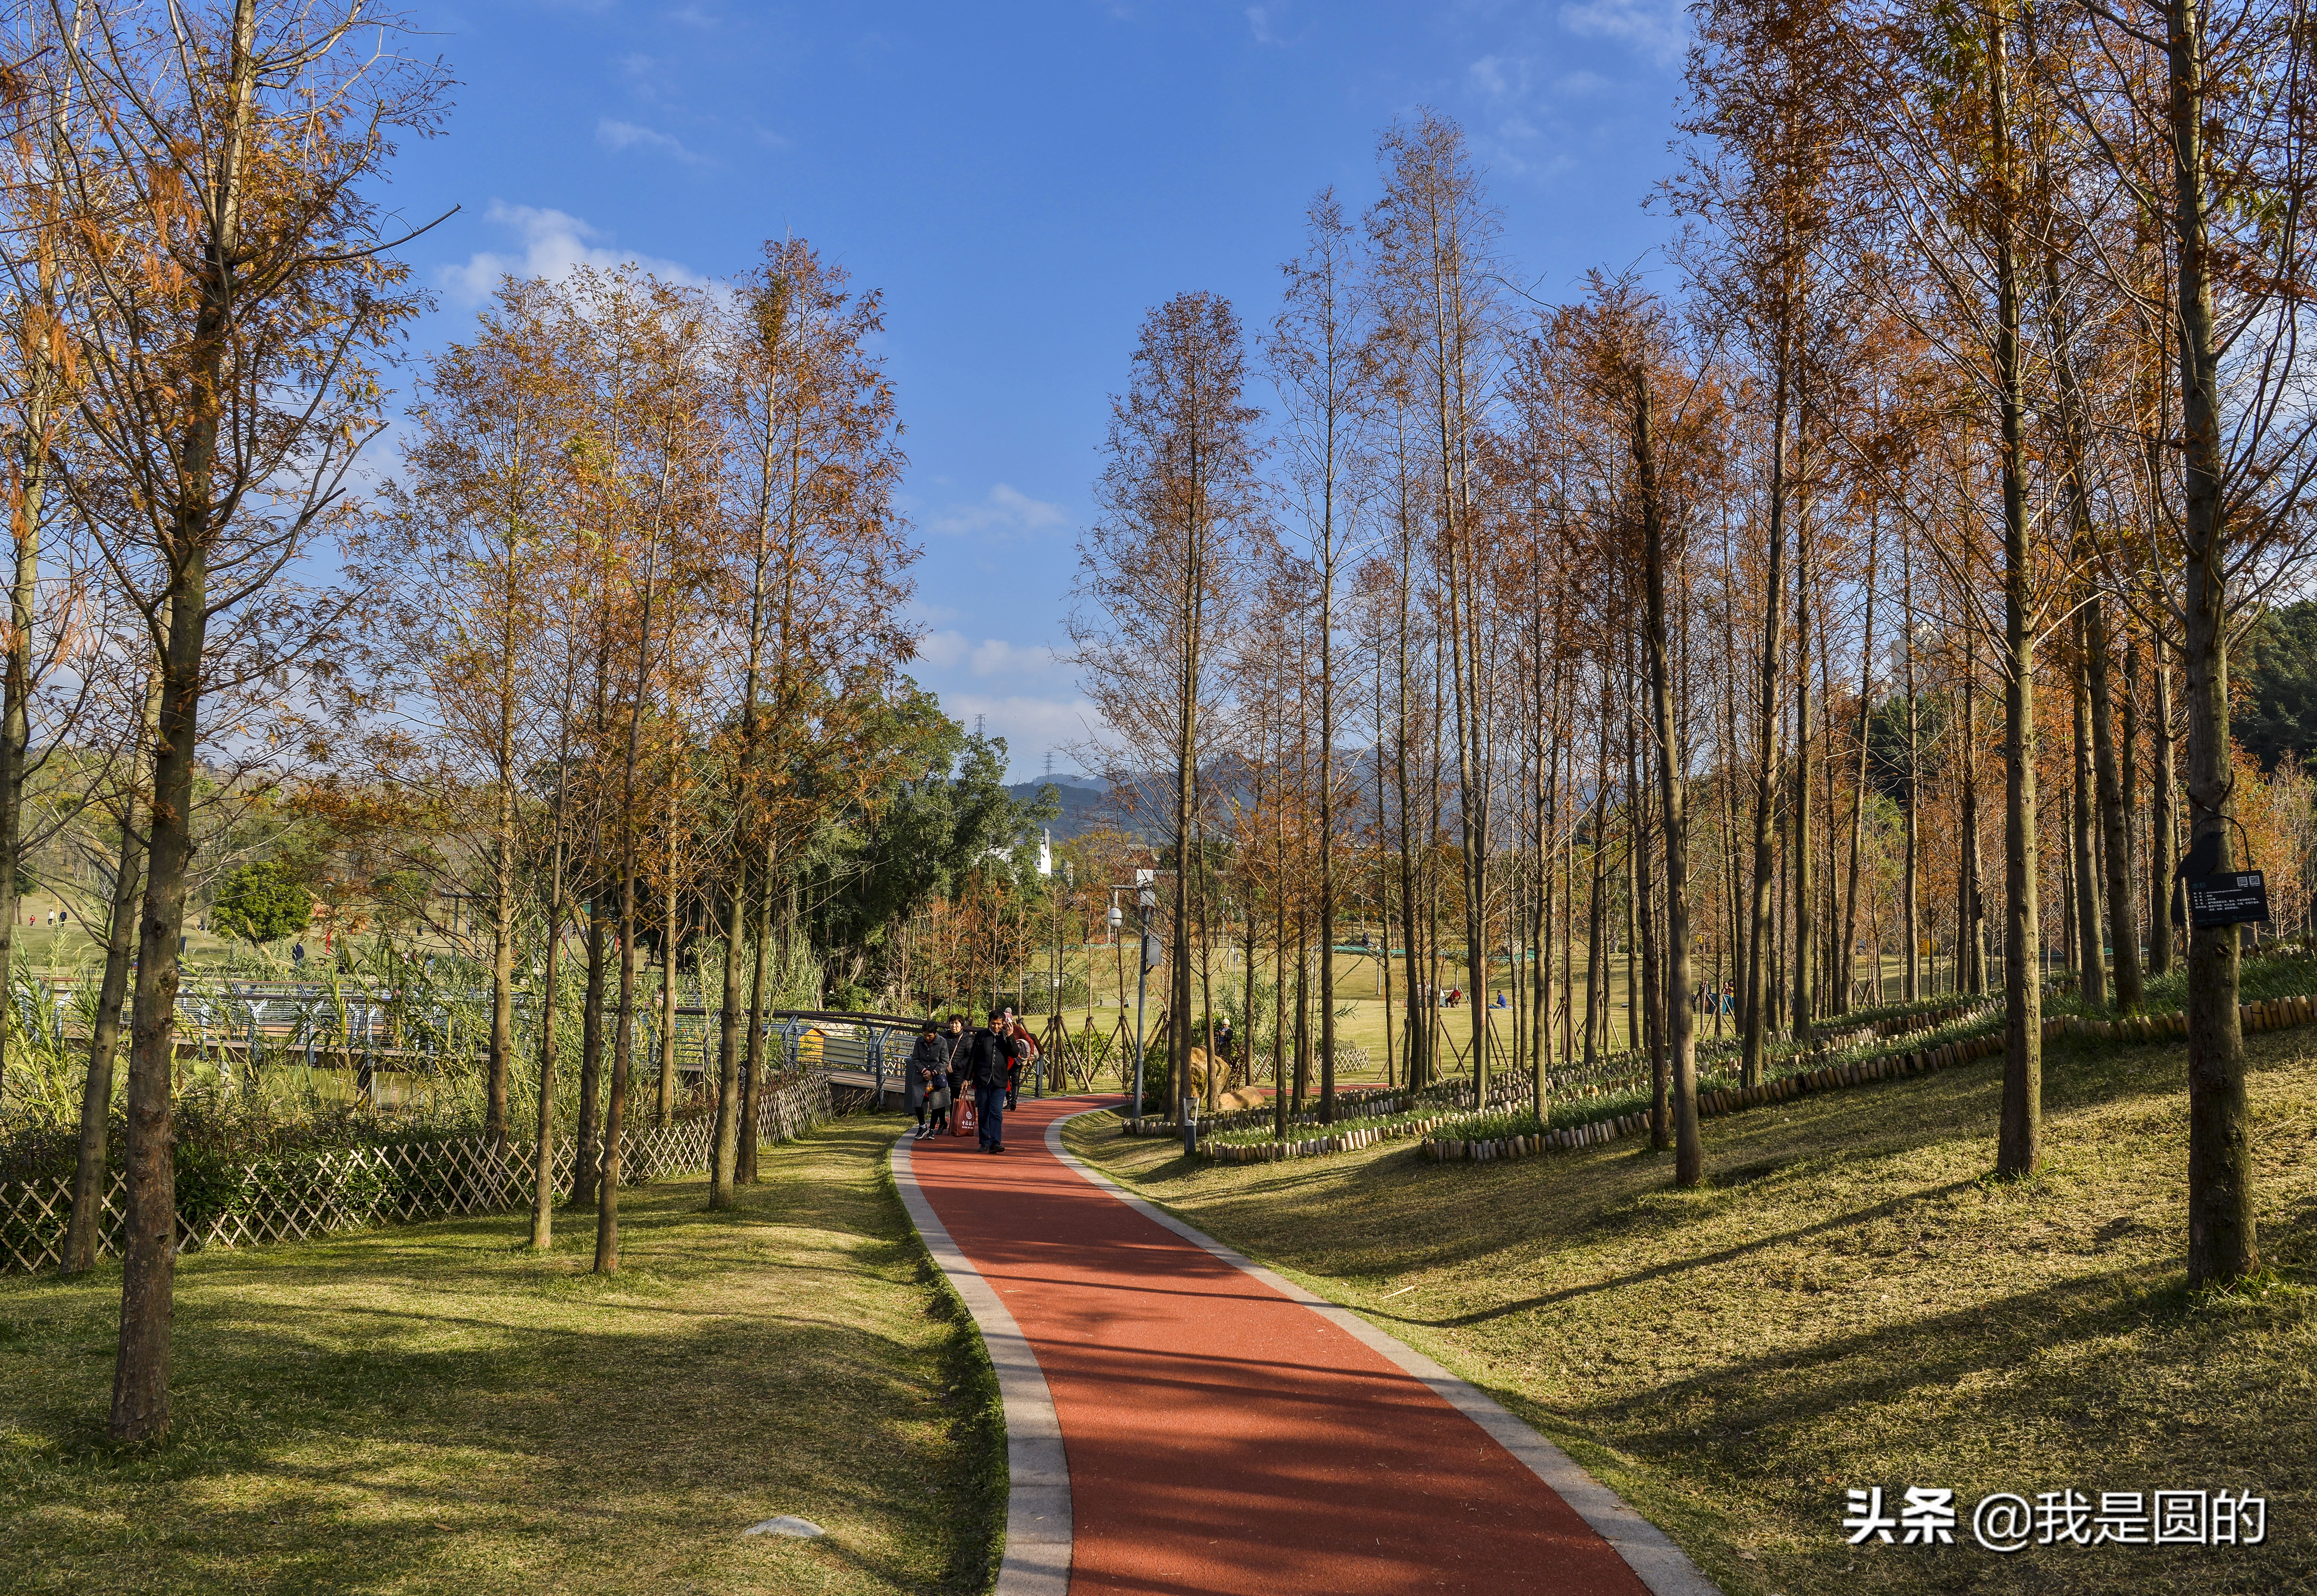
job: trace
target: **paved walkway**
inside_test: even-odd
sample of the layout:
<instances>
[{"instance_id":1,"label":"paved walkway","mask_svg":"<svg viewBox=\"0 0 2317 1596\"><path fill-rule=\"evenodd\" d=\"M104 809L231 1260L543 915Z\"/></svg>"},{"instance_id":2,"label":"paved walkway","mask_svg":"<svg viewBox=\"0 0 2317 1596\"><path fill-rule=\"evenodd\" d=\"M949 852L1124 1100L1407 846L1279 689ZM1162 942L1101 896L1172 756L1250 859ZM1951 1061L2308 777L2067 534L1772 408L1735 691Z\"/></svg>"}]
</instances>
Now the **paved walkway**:
<instances>
[{"instance_id":1,"label":"paved walkway","mask_svg":"<svg viewBox=\"0 0 2317 1596\"><path fill-rule=\"evenodd\" d=\"M1006 1117L1007 1155L980 1155L972 1137L900 1142L894 1166L914 1218L983 1329L1006 1397L1014 1485L1000 1596L1213 1596L1217 1593L1568 1592L1574 1596L1703 1596L1714 1589L1666 1538L1503 1408L1355 1315L1316 1299L1125 1193L1060 1151L1059 1123L1097 1100L1050 1098Z\"/></svg>"}]
</instances>

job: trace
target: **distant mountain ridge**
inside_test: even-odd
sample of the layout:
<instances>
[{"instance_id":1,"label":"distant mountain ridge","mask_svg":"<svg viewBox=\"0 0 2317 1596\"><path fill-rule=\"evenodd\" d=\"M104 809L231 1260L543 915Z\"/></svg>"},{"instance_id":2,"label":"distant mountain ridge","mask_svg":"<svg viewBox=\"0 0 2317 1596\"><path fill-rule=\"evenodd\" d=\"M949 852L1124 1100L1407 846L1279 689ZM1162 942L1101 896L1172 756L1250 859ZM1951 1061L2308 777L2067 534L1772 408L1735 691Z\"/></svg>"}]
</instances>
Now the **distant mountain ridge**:
<instances>
[{"instance_id":1,"label":"distant mountain ridge","mask_svg":"<svg viewBox=\"0 0 2317 1596\"><path fill-rule=\"evenodd\" d=\"M1101 811L1107 797L1107 789L1087 777L1058 774L1051 780L1060 799L1060 814L1050 825L1056 841L1071 840L1096 828L1105 820ZM1042 778L1009 784L1006 789L1015 800L1025 803L1034 801L1048 780Z\"/></svg>"}]
</instances>

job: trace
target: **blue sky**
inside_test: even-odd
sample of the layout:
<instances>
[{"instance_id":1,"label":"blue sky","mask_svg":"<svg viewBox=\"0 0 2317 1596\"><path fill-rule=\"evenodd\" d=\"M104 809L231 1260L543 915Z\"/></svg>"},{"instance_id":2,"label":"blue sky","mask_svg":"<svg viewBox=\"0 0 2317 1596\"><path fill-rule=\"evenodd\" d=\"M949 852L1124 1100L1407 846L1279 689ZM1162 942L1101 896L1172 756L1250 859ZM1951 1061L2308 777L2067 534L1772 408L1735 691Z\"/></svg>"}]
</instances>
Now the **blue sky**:
<instances>
[{"instance_id":1,"label":"blue sky","mask_svg":"<svg viewBox=\"0 0 2317 1596\"><path fill-rule=\"evenodd\" d=\"M1668 226L1640 203L1666 171L1684 18L1669 0L1418 4L1048 0L1044 4L656 4L635 0L509 0L458 6L421 2L411 13L461 82L444 136L405 149L390 202L413 220L462 208L408 251L441 303L420 343L457 337L497 274L630 259L702 280L743 271L765 236L801 234L887 299L886 358L908 429L907 504L924 546L916 615L930 634L914 673L956 716L1007 736L1018 778L1078 736L1083 700L1055 659L1110 395L1123 386L1135 326L1147 308L1185 289L1228 294L1251 327L1268 320L1308 197L1332 183L1355 209L1373 197L1375 135L1395 116L1428 103L1464 122L1504 216L1506 255L1540 299L1565 298L1588 265L1650 265Z\"/></svg>"}]
</instances>

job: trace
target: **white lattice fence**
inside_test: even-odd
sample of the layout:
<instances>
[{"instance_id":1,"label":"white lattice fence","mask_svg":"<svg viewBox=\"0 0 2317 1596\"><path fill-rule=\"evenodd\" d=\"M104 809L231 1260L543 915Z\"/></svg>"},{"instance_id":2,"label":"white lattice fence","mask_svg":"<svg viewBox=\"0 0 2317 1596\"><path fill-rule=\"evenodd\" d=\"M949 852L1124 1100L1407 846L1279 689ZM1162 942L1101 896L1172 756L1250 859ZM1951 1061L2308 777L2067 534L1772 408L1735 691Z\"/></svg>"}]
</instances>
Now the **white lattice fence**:
<instances>
[{"instance_id":1,"label":"white lattice fence","mask_svg":"<svg viewBox=\"0 0 2317 1596\"><path fill-rule=\"evenodd\" d=\"M263 1159L231 1171L181 1173L178 1208L182 1251L299 1241L376 1224L509 1209L527 1205L532 1190L532 1147L513 1144L502 1154L477 1137L357 1147ZM34 1272L58 1265L71 1205L70 1177L0 1183L0 1273ZM638 1126L622 1132L622 1184L707 1168L714 1123L711 1113L660 1126ZM758 1136L766 1143L791 1139L831 1117L827 1077L816 1070L774 1083L759 1101ZM117 1256L126 1212L126 1178L110 1172L99 1241L101 1253ZM552 1181L559 1199L571 1191L575 1149L570 1137L558 1137Z\"/></svg>"}]
</instances>

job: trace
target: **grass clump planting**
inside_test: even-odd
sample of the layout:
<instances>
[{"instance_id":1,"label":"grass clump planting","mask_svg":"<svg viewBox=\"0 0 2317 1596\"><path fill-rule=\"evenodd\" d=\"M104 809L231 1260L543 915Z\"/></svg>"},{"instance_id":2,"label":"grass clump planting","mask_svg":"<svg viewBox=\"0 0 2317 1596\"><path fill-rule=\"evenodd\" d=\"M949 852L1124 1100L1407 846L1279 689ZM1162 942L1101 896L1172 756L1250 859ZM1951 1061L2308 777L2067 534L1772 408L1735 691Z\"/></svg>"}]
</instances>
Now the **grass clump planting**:
<instances>
[{"instance_id":1,"label":"grass clump planting","mask_svg":"<svg viewBox=\"0 0 2317 1596\"><path fill-rule=\"evenodd\" d=\"M1331 1124L1313 1124L1308 1113L1290 1126L1288 1140L1311 1139L1353 1131L1427 1123L1437 1126L1438 1134L1472 1141L1543 1134L1651 1110L1654 1099L1654 1088L1645 1070L1621 1083L1550 1093L1542 1119L1531 1106L1501 1106L1483 1111L1468 1107L1472 1089L1469 1080L1448 1087L1427 1088L1415 1109L1389 1114L1344 1115ZM2000 1030L2000 1015L1972 1014L1894 1039L1879 1039L1819 1053L1793 1043L1767 1056L1762 1078L1771 1083L1820 1068L1886 1055L1930 1048ZM1743 1081L1735 1055L1700 1060L1696 1089L1702 1093L1736 1089ZM1202 1140L1230 1145L1258 1144L1275 1139L1269 1122L1220 1130Z\"/></svg>"},{"instance_id":2,"label":"grass clump planting","mask_svg":"<svg viewBox=\"0 0 2317 1596\"><path fill-rule=\"evenodd\" d=\"M983 1591L993 1568L1006 1492L1002 1415L980 1340L922 1252L886 1172L892 1126L851 1119L762 1153L761 1180L729 1213L706 1212L704 1179L672 1180L622 1193L622 1270L592 1276L593 1213L559 1213L557 1249L532 1254L521 1215L435 1222L259 1251L189 1254L176 1275L174 1425L157 1444L116 1448L103 1435L120 1288L117 1267L74 1282L46 1277L0 1279L0 1589L28 1592L589 1592L828 1593ZM817 1542L741 1533L777 1515L805 1517L830 1532Z\"/></svg>"},{"instance_id":3,"label":"grass clump planting","mask_svg":"<svg viewBox=\"0 0 2317 1596\"><path fill-rule=\"evenodd\" d=\"M1405 1125L1422 1119L1436 1119L1456 1114L1457 1110L1438 1106L1386 1114L1343 1114L1331 1123L1321 1123L1308 1110L1290 1120L1286 1137L1291 1140L1316 1138L1354 1130ZM1234 1145L1266 1143L1275 1139L1274 1122L1266 1119L1259 1123L1223 1130L1202 1137L1201 1140Z\"/></svg>"},{"instance_id":4,"label":"grass clump planting","mask_svg":"<svg viewBox=\"0 0 2317 1596\"><path fill-rule=\"evenodd\" d=\"M2317 1538L2310 1528L2317 1447L2317 1030L2248 1039L2264 1276L2234 1292L2191 1294L2183 1284L2187 1132L2184 1049L2062 1043L2046 1048L2044 1170L2025 1181L1992 1178L1999 1058L1706 1121L1707 1184L1677 1190L1671 1160L1638 1139L1543 1159L1436 1165L1400 1142L1319 1164L1222 1165L1186 1160L1169 1144L1109 1136L1098 1116L1071 1125L1073 1149L1209 1232L1355 1309L1502 1398L1674 1536L1730 1596L1853 1592L2317 1592ZM2148 1493L2247 1488L2268 1499L2268 1541L2258 1547L2036 1546L2004 1557L1971 1543L1970 1506L1993 1492ZM1881 1486L1892 1504L1910 1486L1954 1489L1964 1512L1955 1546L1850 1545L1842 1526L1847 1489Z\"/></svg>"}]
</instances>

